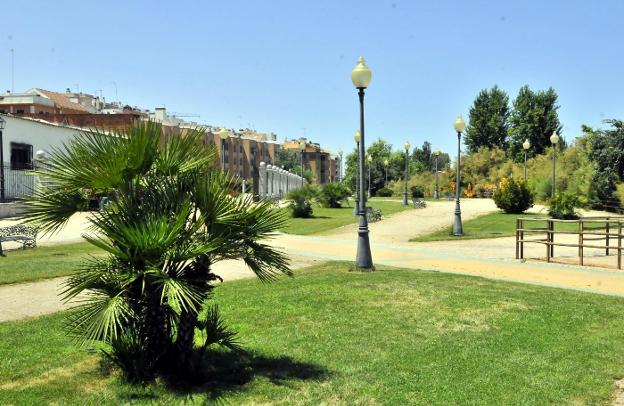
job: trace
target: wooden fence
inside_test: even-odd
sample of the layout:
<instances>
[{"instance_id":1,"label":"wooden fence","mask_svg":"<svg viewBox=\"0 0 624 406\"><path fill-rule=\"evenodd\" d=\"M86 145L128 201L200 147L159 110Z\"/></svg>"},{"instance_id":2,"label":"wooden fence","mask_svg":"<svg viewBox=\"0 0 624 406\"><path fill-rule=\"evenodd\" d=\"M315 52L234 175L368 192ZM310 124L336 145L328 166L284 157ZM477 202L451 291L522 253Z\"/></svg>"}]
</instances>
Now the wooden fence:
<instances>
[{"instance_id":1,"label":"wooden fence","mask_svg":"<svg viewBox=\"0 0 624 406\"><path fill-rule=\"evenodd\" d=\"M617 256L617 268L622 270L622 233L624 217L614 216L612 217L586 217L576 220L563 220L548 218L518 218L516 225L516 259L524 259L524 243L531 243L544 244L546 251L546 260L550 263L554 255L554 246L578 248L579 264L584 265L584 249L603 249L607 257L614 251ZM578 243L566 242L555 242L555 236L574 235L578 236ZM565 230L555 230L555 224L568 225ZM537 238L531 237L537 235Z\"/></svg>"}]
</instances>

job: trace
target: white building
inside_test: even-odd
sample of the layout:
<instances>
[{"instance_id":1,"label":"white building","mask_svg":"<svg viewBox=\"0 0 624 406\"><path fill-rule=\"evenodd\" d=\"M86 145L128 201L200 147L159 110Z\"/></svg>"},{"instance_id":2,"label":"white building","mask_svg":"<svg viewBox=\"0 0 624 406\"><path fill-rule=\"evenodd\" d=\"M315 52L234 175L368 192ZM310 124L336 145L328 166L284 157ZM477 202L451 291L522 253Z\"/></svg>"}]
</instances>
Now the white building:
<instances>
[{"instance_id":1,"label":"white building","mask_svg":"<svg viewBox=\"0 0 624 406\"><path fill-rule=\"evenodd\" d=\"M13 199L29 193L34 185L34 177L27 172L34 167L34 155L38 150L47 153L53 149L61 146L79 134L82 129L51 123L44 121L1 114L1 118L5 121L5 127L2 133L2 148L4 164L5 190L5 199Z\"/></svg>"}]
</instances>

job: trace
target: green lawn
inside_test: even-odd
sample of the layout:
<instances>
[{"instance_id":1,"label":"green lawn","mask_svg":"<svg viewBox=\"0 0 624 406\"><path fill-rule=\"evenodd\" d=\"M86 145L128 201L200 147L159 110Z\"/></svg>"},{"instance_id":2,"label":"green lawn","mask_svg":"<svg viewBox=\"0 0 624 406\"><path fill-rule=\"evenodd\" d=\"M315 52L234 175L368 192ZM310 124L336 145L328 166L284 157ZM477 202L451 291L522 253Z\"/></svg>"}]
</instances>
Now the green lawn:
<instances>
[{"instance_id":1,"label":"green lawn","mask_svg":"<svg viewBox=\"0 0 624 406\"><path fill-rule=\"evenodd\" d=\"M73 244L68 244L33 248L35 249L15 250L5 251L6 257L0 257L0 284L4 284L37 280L68 275L74 272L84 258L90 255L101 253L102 251L87 243L77 243Z\"/></svg>"},{"instance_id":2,"label":"green lawn","mask_svg":"<svg viewBox=\"0 0 624 406\"><path fill-rule=\"evenodd\" d=\"M227 321L237 330L250 357L235 363L224 353L211 381L191 391L167 390L161 383L137 388L120 383L116 375L103 376L93 349L77 347L63 331L63 313L20 322L0 323L0 404L182 404L198 404L216 397L225 404L363 405L374 404L608 404L614 379L624 377L624 300L620 298L432 272L381 268L375 273L348 272L349 263L330 263L296 272L296 277L268 285L255 280L230 281L216 288L215 297Z\"/></svg>"},{"instance_id":3,"label":"green lawn","mask_svg":"<svg viewBox=\"0 0 624 406\"><path fill-rule=\"evenodd\" d=\"M481 239L502 237L515 236L516 224L517 217L542 218L547 218L546 214L537 214L533 213L527 214L508 214L499 211L494 213L486 214L470 220L462 222L464 236L458 237L452 235L452 224L442 229L435 231L430 234L414 238L409 241L421 242L451 240L462 239ZM555 225L555 230L566 231L574 231L578 229L578 225L561 223ZM537 222L526 223L526 227L535 228L541 228L545 227L545 223Z\"/></svg>"},{"instance_id":4,"label":"green lawn","mask_svg":"<svg viewBox=\"0 0 624 406\"><path fill-rule=\"evenodd\" d=\"M346 207L334 209L330 208L325 208L318 206L314 206L313 217L308 219L290 217L290 210L284 209L288 214L289 218L286 226L282 231L290 234L307 235L320 233L340 227L349 224L356 223L358 219L353 213L353 207ZM367 202L367 206L382 210L382 216L387 216L400 211L411 208L402 205L402 201L389 198L373 198Z\"/></svg>"}]
</instances>

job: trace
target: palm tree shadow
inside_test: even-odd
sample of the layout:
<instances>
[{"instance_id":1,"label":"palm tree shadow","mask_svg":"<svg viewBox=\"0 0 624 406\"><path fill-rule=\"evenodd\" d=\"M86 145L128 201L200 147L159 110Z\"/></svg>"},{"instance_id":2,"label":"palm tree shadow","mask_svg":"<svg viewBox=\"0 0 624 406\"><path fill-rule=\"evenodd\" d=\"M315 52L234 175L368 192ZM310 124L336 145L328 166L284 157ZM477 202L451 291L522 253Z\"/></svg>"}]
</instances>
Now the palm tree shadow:
<instances>
[{"instance_id":1,"label":"palm tree shadow","mask_svg":"<svg viewBox=\"0 0 624 406\"><path fill-rule=\"evenodd\" d=\"M325 380L331 376L331 372L319 365L298 361L286 356L275 358L269 357L249 352L211 351L203 354L196 366L192 371L183 371L174 377L169 377L166 381L168 388L181 396L189 396L195 394L205 394L211 401L217 401L228 393L245 391L247 385L257 377L267 378L273 385L287 386L294 381L313 380Z\"/></svg>"}]
</instances>

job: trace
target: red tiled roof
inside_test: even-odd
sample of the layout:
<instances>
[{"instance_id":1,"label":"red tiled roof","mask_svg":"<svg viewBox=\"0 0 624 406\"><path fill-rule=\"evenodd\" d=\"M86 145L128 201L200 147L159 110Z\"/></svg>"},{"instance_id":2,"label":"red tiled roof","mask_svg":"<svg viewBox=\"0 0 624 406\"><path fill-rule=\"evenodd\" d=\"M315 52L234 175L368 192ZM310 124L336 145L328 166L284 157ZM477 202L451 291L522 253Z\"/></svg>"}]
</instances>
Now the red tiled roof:
<instances>
[{"instance_id":1,"label":"red tiled roof","mask_svg":"<svg viewBox=\"0 0 624 406\"><path fill-rule=\"evenodd\" d=\"M52 100L56 105L58 107L64 109L69 109L81 111L85 112L89 112L87 108L77 103L70 101L68 97L62 93L53 92L51 91L37 88L36 90Z\"/></svg>"}]
</instances>

